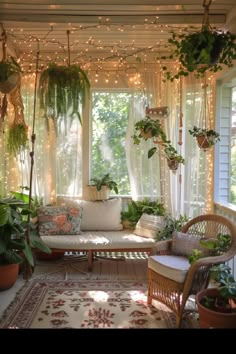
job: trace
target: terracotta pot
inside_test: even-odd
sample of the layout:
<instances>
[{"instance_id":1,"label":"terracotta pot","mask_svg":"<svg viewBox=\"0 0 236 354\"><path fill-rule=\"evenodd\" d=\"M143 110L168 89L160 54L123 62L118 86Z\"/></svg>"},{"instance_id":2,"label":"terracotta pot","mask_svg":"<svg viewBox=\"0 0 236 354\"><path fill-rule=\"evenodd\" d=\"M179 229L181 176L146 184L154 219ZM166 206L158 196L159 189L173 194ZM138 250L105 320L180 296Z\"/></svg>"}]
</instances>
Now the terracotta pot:
<instances>
[{"instance_id":1,"label":"terracotta pot","mask_svg":"<svg viewBox=\"0 0 236 354\"><path fill-rule=\"evenodd\" d=\"M199 148L204 150L205 151L207 150L212 146L209 141L207 137L208 136L202 135L200 136L198 136L196 137Z\"/></svg>"},{"instance_id":2,"label":"terracotta pot","mask_svg":"<svg viewBox=\"0 0 236 354\"><path fill-rule=\"evenodd\" d=\"M179 162L174 159L167 159L167 163L170 169L174 171L176 171L178 169L179 163Z\"/></svg>"},{"instance_id":3,"label":"terracotta pot","mask_svg":"<svg viewBox=\"0 0 236 354\"><path fill-rule=\"evenodd\" d=\"M0 91L5 94L7 94L11 92L17 85L20 79L20 75L19 73L15 73L11 75L10 75L8 79L6 81L0 82Z\"/></svg>"},{"instance_id":4,"label":"terracotta pot","mask_svg":"<svg viewBox=\"0 0 236 354\"><path fill-rule=\"evenodd\" d=\"M147 139L154 137L152 136L152 132L150 128L147 132L144 132L144 129L142 129L141 128L140 133L142 136L143 137Z\"/></svg>"},{"instance_id":5,"label":"terracotta pot","mask_svg":"<svg viewBox=\"0 0 236 354\"><path fill-rule=\"evenodd\" d=\"M226 313L214 311L214 310L207 308L200 303L202 298L205 296L216 297L218 296L218 290L215 288L210 288L200 291L196 296L196 302L198 307L199 317L199 322L200 328L236 328L236 312Z\"/></svg>"},{"instance_id":6,"label":"terracotta pot","mask_svg":"<svg viewBox=\"0 0 236 354\"><path fill-rule=\"evenodd\" d=\"M6 290L12 287L16 281L19 273L19 264L7 264L5 265L0 265L0 291L5 290Z\"/></svg>"}]
</instances>

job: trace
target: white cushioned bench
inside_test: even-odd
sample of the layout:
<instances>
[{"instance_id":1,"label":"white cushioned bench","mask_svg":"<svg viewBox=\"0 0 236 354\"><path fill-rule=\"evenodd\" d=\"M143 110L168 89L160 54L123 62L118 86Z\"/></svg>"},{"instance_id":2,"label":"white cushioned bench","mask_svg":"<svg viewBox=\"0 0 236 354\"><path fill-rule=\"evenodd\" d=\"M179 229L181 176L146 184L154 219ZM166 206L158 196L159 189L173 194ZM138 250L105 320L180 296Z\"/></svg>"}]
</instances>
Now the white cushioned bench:
<instances>
[{"instance_id":1,"label":"white cushioned bench","mask_svg":"<svg viewBox=\"0 0 236 354\"><path fill-rule=\"evenodd\" d=\"M152 238L144 237L136 235L130 230L123 229L121 222L121 200L116 198L105 201L99 202L84 201L64 198L60 197L58 200L58 205L70 207L73 209L79 206L82 208L81 231L77 234L66 234L60 233L59 235L55 234L40 234L41 238L47 246L51 248L52 252L57 253L76 251L82 251L87 253L88 257L88 269L91 270L93 260L94 252L106 251L113 252L135 252L142 251L152 255L156 241ZM59 221L63 222L62 216L58 216ZM54 214L54 220L56 217Z\"/></svg>"}]
</instances>

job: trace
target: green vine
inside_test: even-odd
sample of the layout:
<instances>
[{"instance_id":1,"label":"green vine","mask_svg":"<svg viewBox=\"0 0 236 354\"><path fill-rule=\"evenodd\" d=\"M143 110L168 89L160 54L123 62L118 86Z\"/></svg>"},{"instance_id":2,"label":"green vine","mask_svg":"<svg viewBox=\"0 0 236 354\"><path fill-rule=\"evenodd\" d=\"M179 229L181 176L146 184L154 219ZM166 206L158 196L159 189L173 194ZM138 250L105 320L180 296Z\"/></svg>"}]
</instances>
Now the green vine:
<instances>
[{"instance_id":1,"label":"green vine","mask_svg":"<svg viewBox=\"0 0 236 354\"><path fill-rule=\"evenodd\" d=\"M89 80L85 72L77 65L65 66L57 66L55 63L51 63L47 69L42 72L39 83L39 94L40 106L43 110L43 115L47 120L46 124L49 129L49 119L52 118L56 132L58 132L59 124L64 121L66 127L67 125L68 115L72 122L74 118L78 118L81 124L80 107L84 106L86 98L89 94L90 84Z\"/></svg>"},{"instance_id":2,"label":"green vine","mask_svg":"<svg viewBox=\"0 0 236 354\"><path fill-rule=\"evenodd\" d=\"M21 124L13 124L9 129L7 139L7 148L9 153L16 156L19 153L23 150L27 148L28 140L27 132L27 128L25 125Z\"/></svg>"}]
</instances>

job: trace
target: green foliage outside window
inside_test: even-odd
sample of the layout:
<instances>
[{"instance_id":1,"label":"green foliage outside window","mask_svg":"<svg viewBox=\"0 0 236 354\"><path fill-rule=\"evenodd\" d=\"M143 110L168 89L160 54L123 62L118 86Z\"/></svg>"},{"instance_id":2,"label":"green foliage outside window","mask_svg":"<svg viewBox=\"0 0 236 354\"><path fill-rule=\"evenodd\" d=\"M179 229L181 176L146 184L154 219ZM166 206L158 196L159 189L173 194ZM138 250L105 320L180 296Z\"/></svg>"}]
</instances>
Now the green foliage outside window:
<instances>
[{"instance_id":1,"label":"green foliage outside window","mask_svg":"<svg viewBox=\"0 0 236 354\"><path fill-rule=\"evenodd\" d=\"M116 181L119 186L119 194L124 195L130 195L130 190L128 174L126 162L125 147L126 133L128 121L129 108L130 94L126 92L119 92L94 92L92 96L92 165L91 174L95 179L107 173Z\"/></svg>"}]
</instances>

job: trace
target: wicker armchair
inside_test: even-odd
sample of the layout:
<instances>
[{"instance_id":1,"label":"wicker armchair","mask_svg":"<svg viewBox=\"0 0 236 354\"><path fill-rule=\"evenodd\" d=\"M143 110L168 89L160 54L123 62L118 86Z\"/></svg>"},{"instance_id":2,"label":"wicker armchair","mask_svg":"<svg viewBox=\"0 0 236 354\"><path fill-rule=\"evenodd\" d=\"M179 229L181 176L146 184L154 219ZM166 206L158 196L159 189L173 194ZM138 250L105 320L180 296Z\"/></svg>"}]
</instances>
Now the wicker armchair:
<instances>
[{"instance_id":1,"label":"wicker armchair","mask_svg":"<svg viewBox=\"0 0 236 354\"><path fill-rule=\"evenodd\" d=\"M233 224L223 216L211 214L197 216L190 221L182 228L181 232L194 235L186 237L204 236L204 238L215 238L219 233L231 235L232 240L230 249L222 255L212 257L212 256L201 258L190 265L187 258L177 256L171 253L172 240L163 241L157 242L157 255L148 257L148 304L151 304L152 299L158 300L170 308L176 315L176 328L181 327L182 317L186 302L189 296L195 294L208 286L209 278L209 270L213 264L217 264L225 262L233 258L236 253L236 230ZM178 264L177 269L173 269L176 258ZM176 274L181 274L181 276L176 276ZM178 261L180 259L180 268ZM171 269L171 277L169 270ZM184 267L182 262L185 262ZM175 271L180 272L175 274ZM174 260L172 264L172 257Z\"/></svg>"}]
</instances>

